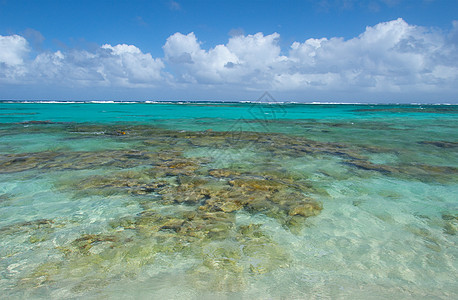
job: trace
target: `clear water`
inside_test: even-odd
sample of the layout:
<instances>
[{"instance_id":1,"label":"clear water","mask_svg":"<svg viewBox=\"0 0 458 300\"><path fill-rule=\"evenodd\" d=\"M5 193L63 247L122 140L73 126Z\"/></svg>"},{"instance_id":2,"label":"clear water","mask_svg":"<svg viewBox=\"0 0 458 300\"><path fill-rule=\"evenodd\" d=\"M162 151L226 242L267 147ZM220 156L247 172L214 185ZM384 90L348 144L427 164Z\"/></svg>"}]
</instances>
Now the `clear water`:
<instances>
[{"instance_id":1,"label":"clear water","mask_svg":"<svg viewBox=\"0 0 458 300\"><path fill-rule=\"evenodd\" d=\"M216 298L239 299L453 299L458 298L457 249L458 204L458 106L253 104L247 103L156 104L134 103L2 103L0 107L0 299L47 298L212 299ZM313 206L313 212L302 214L296 209L305 203Z\"/></svg>"}]
</instances>

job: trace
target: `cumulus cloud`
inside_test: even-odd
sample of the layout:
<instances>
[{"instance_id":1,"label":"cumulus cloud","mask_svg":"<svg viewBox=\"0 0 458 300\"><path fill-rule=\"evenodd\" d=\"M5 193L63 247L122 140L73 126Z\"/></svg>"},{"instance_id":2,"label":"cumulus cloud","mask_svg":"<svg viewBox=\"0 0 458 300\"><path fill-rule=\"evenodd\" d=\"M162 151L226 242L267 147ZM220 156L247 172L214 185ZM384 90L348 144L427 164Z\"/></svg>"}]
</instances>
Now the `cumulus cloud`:
<instances>
[{"instance_id":1,"label":"cumulus cloud","mask_svg":"<svg viewBox=\"0 0 458 300\"><path fill-rule=\"evenodd\" d=\"M266 36L261 33L246 36L240 35L231 37L226 45L218 45L208 50L202 49L200 43L193 32L186 35L179 33L174 34L168 38L163 48L166 60L174 70L178 80L182 82L210 84L229 84L250 85L254 87L268 84L272 77L271 72L282 61L286 60L286 57L280 55L281 50L278 44L279 34L275 33Z\"/></svg>"},{"instance_id":2,"label":"cumulus cloud","mask_svg":"<svg viewBox=\"0 0 458 300\"><path fill-rule=\"evenodd\" d=\"M309 39L302 43L294 42L291 47L289 54L289 61L295 64L290 70L290 75L296 79L297 86L315 84L338 89L351 88L366 88L370 90L378 90L388 89L401 91L405 86L413 86L426 89L434 87L438 84L451 86L457 82L458 76L458 64L454 47L442 34L428 31L424 28L407 24L404 20L399 19L392 21L378 24L373 27L367 27L364 33L355 38L348 40L336 38ZM276 84L280 88L287 77L284 73L282 79Z\"/></svg>"},{"instance_id":3,"label":"cumulus cloud","mask_svg":"<svg viewBox=\"0 0 458 300\"><path fill-rule=\"evenodd\" d=\"M0 36L0 80L5 80L9 81L13 80L18 77L27 72L26 66L24 66L24 62L30 49L30 48L26 39L18 35L13 35L11 36Z\"/></svg>"},{"instance_id":4,"label":"cumulus cloud","mask_svg":"<svg viewBox=\"0 0 458 300\"><path fill-rule=\"evenodd\" d=\"M13 35L11 36L0 36L0 62L8 66L13 66L22 64L24 60L24 56L29 52L29 48L28 43L25 38L17 35Z\"/></svg>"},{"instance_id":5,"label":"cumulus cloud","mask_svg":"<svg viewBox=\"0 0 458 300\"><path fill-rule=\"evenodd\" d=\"M80 85L89 86L121 86L125 87L152 86L163 79L161 74L164 64L160 58L154 58L148 53L144 53L138 48L132 45L121 44L113 46L106 44L92 52L84 50L72 50L40 53L34 58L28 58L31 51L28 41L23 37L15 35L12 36L0 36L0 78L10 83L55 83L76 86Z\"/></svg>"},{"instance_id":6,"label":"cumulus cloud","mask_svg":"<svg viewBox=\"0 0 458 300\"><path fill-rule=\"evenodd\" d=\"M298 96L306 92L318 92L322 95L350 92L364 97L371 94L388 92L409 95L425 92L456 93L458 84L458 22L453 22L453 28L448 32L442 32L406 23L402 18L368 27L358 36L348 40L337 37L311 38L293 42L288 49L281 49L279 43L280 35L276 33L266 35L262 33L248 35L240 34L231 36L226 43L205 48L193 32L186 34L178 32L168 37L163 46L164 58L155 58L135 46L126 44L112 45L106 44L93 51L70 49L53 52L42 52L32 57L31 47L25 38L17 35L0 36L0 84L32 82L39 83L57 83L69 86L142 87L173 91L170 87L190 87L197 90L219 89L249 91L295 92Z\"/></svg>"},{"instance_id":7,"label":"cumulus cloud","mask_svg":"<svg viewBox=\"0 0 458 300\"><path fill-rule=\"evenodd\" d=\"M154 58L148 53L144 54L136 46L124 44L113 46L106 44L100 47L108 52L106 54L101 60L102 62L97 70L106 79L113 81L116 77L116 80L126 80L131 83L138 83L145 84L161 80L161 70L165 66L160 58Z\"/></svg>"},{"instance_id":8,"label":"cumulus cloud","mask_svg":"<svg viewBox=\"0 0 458 300\"><path fill-rule=\"evenodd\" d=\"M458 78L458 63L456 47L456 35L458 24L454 21L454 28L448 36L422 27L409 25L402 18L367 28L364 32L354 39L332 38L308 39L303 42L294 42L286 55L282 55L278 44L279 34L264 35L260 33L253 35L241 35L230 37L226 45L218 45L207 50L203 49L194 33L185 34L177 33L169 37L163 48L166 61L172 66L179 81L183 82L218 85L223 84L236 84L240 87L286 91L291 90L326 90L343 91L347 90L373 92L381 91L402 92L414 89L439 90L445 87L450 89L456 86Z\"/></svg>"}]
</instances>

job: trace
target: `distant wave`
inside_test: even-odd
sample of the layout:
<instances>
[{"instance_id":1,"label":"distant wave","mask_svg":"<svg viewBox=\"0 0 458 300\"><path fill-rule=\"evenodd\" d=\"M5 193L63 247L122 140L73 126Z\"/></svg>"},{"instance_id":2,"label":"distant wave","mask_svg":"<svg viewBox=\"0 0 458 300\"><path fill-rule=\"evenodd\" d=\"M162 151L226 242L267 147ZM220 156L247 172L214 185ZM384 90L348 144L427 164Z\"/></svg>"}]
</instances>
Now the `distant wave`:
<instances>
[{"instance_id":1,"label":"distant wave","mask_svg":"<svg viewBox=\"0 0 458 300\"><path fill-rule=\"evenodd\" d=\"M374 103L352 102L323 102L317 101L309 102L287 101L271 101L267 102L252 100L228 101L219 100L209 101L205 101L199 100L195 101L189 100L186 101L180 100L173 101L169 100L146 100L142 101L126 100L127 101L119 100L0 100L0 103L24 103L57 104L81 104L85 103L102 104L178 104L182 105L191 104L210 104L214 105L223 104L247 104L280 105L292 105L290 104L299 105L420 105L458 105L457 103L420 103L416 102L410 103Z\"/></svg>"},{"instance_id":2,"label":"distant wave","mask_svg":"<svg viewBox=\"0 0 458 300\"><path fill-rule=\"evenodd\" d=\"M60 104L63 103L82 103L82 101L64 101L46 100L0 100L1 103L40 103Z\"/></svg>"}]
</instances>

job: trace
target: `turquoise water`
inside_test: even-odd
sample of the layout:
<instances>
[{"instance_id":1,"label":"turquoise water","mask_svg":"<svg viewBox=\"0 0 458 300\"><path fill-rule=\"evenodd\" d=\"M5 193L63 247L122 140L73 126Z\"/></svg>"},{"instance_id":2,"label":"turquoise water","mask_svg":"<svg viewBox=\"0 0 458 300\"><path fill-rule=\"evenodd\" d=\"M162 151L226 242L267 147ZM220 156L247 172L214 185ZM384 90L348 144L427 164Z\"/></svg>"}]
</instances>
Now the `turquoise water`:
<instances>
[{"instance_id":1,"label":"turquoise water","mask_svg":"<svg viewBox=\"0 0 458 300\"><path fill-rule=\"evenodd\" d=\"M457 277L458 175L458 105L326 105L235 103L12 103L0 102L0 298L60 298L237 299L386 299L452 299L458 297Z\"/></svg>"}]
</instances>

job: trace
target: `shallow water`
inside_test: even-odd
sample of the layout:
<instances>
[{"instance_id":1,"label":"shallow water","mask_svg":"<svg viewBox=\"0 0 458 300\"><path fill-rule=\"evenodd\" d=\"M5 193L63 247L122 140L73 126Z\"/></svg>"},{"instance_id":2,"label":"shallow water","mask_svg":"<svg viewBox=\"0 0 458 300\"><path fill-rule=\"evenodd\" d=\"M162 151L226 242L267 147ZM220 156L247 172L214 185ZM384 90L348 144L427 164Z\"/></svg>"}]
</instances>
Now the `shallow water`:
<instances>
[{"instance_id":1,"label":"shallow water","mask_svg":"<svg viewBox=\"0 0 458 300\"><path fill-rule=\"evenodd\" d=\"M0 282L1 298L148 298L317 299L452 299L458 297L457 277L458 175L458 106L334 105L207 103L196 104L88 103L0 103Z\"/></svg>"}]
</instances>

